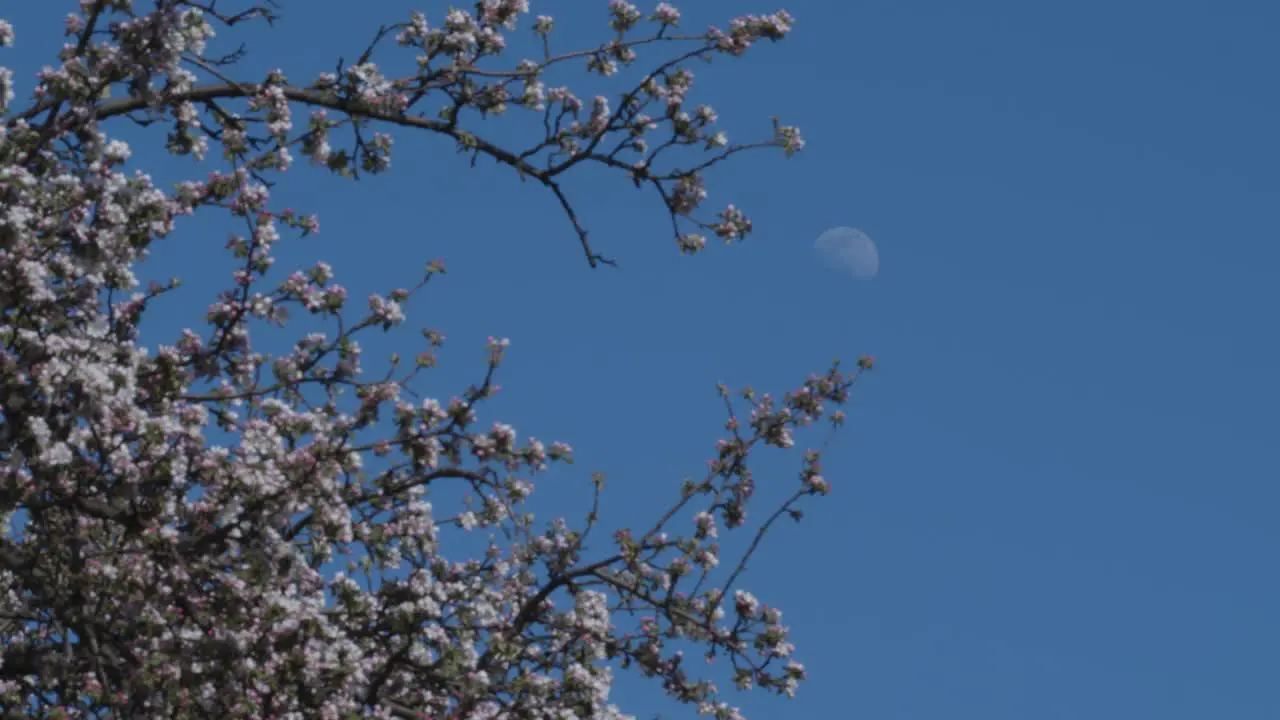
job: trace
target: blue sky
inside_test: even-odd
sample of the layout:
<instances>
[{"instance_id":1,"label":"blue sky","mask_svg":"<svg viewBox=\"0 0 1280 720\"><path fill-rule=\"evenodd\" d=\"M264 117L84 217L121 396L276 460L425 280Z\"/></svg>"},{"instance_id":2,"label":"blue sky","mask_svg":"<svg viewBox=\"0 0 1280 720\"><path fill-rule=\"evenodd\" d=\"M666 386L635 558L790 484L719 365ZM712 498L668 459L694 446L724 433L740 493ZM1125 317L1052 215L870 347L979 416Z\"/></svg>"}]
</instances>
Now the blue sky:
<instances>
[{"instance_id":1,"label":"blue sky","mask_svg":"<svg viewBox=\"0 0 1280 720\"><path fill-rule=\"evenodd\" d=\"M809 149L793 159L757 154L709 176L710 204L743 206L758 229L749 242L686 259L676 252L657 198L592 175L569 187L600 249L620 260L619 269L588 270L552 197L492 167L469 171L448 143L399 134L391 173L353 186L299 165L282 196L297 208L321 212L322 234L287 249L289 259L330 261L355 296L414 281L423 261L443 256L451 272L410 314L449 335L437 391L447 397L476 375L488 334L513 340L494 415L542 438L573 442L580 460L573 471L542 479L538 489L579 517L590 469L607 471L606 520L617 526L644 523L706 459L722 418L714 383L783 390L836 357L873 353L879 366L857 390L848 429L828 456L834 494L810 506L805 524L782 528L752 567L746 585L785 611L811 678L791 704L747 696L752 717L845 717L881 720L1151 718L1261 720L1280 717L1280 580L1273 569L1280 546L1276 308L1280 306L1277 234L1280 99L1275 90L1280 5L1262 0L1080 0L1072 3L794 0L795 35L744 60L699 67L694 99L715 104L732 139L767 132L772 113L804 129ZM394 0L351 14L349 2L292 0L272 41L249 59L303 79L357 53L379 22L400 18L412 4ZM155 272L191 280L161 325L195 324L223 278L204 269L222 254L218 233L188 227L156 251ZM25 77L51 57L65 3L8 3L0 12L18 25L20 47L1 56ZM859 226L878 241L883 269L876 280L856 282L822 266L810 248L825 228ZM558 14L574 45L603 40L605 2L534 2L534 11ZM616 694L630 712L680 717L640 683L622 682ZM686 2L690 28L773 5ZM771 459L762 492L792 488L793 466Z\"/></svg>"}]
</instances>

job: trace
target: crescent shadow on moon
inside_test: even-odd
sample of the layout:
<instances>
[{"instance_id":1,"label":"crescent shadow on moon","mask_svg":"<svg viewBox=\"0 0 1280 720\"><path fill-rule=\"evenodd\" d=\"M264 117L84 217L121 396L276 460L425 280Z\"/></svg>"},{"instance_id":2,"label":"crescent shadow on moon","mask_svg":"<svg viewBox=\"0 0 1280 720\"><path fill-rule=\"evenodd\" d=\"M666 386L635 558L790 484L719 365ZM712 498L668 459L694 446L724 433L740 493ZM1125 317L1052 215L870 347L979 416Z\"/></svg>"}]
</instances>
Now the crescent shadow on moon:
<instances>
[{"instance_id":1,"label":"crescent shadow on moon","mask_svg":"<svg viewBox=\"0 0 1280 720\"><path fill-rule=\"evenodd\" d=\"M815 250L827 266L845 272L858 279L872 279L878 274L880 263L878 250L873 240L863 231L850 227L835 227L827 230L820 235L814 245Z\"/></svg>"}]
</instances>

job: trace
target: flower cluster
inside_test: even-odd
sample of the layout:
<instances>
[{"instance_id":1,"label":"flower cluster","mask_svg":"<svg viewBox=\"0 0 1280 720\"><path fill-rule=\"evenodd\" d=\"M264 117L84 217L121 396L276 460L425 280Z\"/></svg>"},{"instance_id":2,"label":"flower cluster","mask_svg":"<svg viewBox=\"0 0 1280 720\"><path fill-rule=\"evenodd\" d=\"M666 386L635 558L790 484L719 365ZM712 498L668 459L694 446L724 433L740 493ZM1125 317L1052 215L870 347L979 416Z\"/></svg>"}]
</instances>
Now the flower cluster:
<instances>
[{"instance_id":1,"label":"flower cluster","mask_svg":"<svg viewBox=\"0 0 1280 720\"><path fill-rule=\"evenodd\" d=\"M709 718L742 717L711 680L697 677L682 661L690 642L731 661L733 685L791 695L804 675L777 612L736 587L751 552L728 563L716 539L746 525L755 487L751 453L762 445L789 448L822 417L836 427L858 372L815 375L779 401L744 390L743 421L733 395L722 389L730 419L701 479L685 481L667 513L647 532L594 536L604 477L591 478L597 502L583 523L538 522L525 507L537 476L574 461L571 446L523 435L506 423L480 421L510 343L490 338L478 382L452 398L424 397L413 385L435 365L445 336L428 327L413 362L371 377L360 336L404 323L411 300L445 271L433 260L413 287L389 289L353 310L333 268L322 262L268 281L281 242L320 231L317 218L276 206L271 189L292 166L291 149L343 178L389 170L393 127L446 136L464 153L492 158L549 187L566 210L592 264L607 261L590 247L560 184L561 175L579 164L599 163L654 186L671 212L682 252L695 252L706 238L680 230L679 220L729 240L745 237L751 222L731 204L714 223L691 218L706 197L704 170L745 146L728 146L710 106L689 106L693 74L670 63L618 99L595 97L589 109L566 87L543 87L546 69L584 55L601 74L636 59L642 13L631 3L612 1L606 12L617 39L599 49L522 61L509 71L480 65L504 53L528 0L485 0L431 22L421 13L382 29L360 59L299 87L277 69L259 81L232 79L240 53L210 55L215 31L229 35L245 22L276 20L274 2L226 15L216 4L173 0L146 12L127 0L82 0L64 27L71 41L37 79L29 108L15 109L12 73L0 67L0 511L8 529L0 538L0 707L16 717L255 718L624 718L609 698L614 672L633 668ZM235 267L198 329L185 329L170 344L142 345L141 323L180 281L141 286L135 271L189 217L223 211L240 222L225 246ZM169 153L227 165L166 189L133 168L131 147L112 134L112 121L145 118L148 127L166 127ZM463 126L464 112L500 113L510 104L542 114L545 137L532 148L504 149ZM783 12L690 37L687 59L743 52L758 39L779 40L793 21ZM807 451L795 492L757 527L757 540L779 516L799 517L798 501L829 492L817 451ZM415 54L417 72L395 78L373 57L385 36ZM676 146L720 151L691 170L658 171L656 158ZM294 313L313 320L272 355L259 338L291 332ZM661 2L648 18L660 33L679 24L680 11ZM794 129L778 127L767 145L794 152L803 145ZM532 30L547 45L555 22L539 15ZM0 47L14 44L14 28L0 19ZM434 119L417 110L436 99L443 105ZM467 494L460 504L449 503L451 485ZM663 126L672 136L646 142Z\"/></svg>"}]
</instances>

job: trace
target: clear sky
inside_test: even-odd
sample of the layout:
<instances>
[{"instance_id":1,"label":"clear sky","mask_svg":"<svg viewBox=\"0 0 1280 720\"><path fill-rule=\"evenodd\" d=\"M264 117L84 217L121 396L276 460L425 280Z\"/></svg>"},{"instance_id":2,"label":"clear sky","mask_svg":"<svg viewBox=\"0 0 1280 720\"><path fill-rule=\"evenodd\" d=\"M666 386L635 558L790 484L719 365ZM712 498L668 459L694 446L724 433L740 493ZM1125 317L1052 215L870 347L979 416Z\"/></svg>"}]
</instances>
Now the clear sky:
<instances>
[{"instance_id":1,"label":"clear sky","mask_svg":"<svg viewBox=\"0 0 1280 720\"><path fill-rule=\"evenodd\" d=\"M783 527L752 567L746 585L785 611L811 679L791 704L747 696L751 717L1019 720L1116 718L1270 720L1280 717L1280 522L1278 275L1280 5L1271 0L1081 0L1059 3L1002 0L792 0L795 35L744 60L699 67L694 99L714 104L733 140L767 132L772 113L804 129L809 148L793 160L758 154L708 176L712 208L732 201L753 216L757 232L746 244L679 257L656 197L593 176L570 187L600 250L619 259L620 268L589 271L552 197L493 167L470 171L448 142L399 134L391 173L353 186L299 164L284 195L295 208L320 212L321 234L286 251L286 258L329 261L355 296L413 282L424 260L443 256L451 273L412 308L410 318L449 335L435 391L447 396L477 375L485 335L509 336L513 345L494 415L542 438L573 442L580 460L573 471L545 478L538 489L579 517L589 469L608 471L607 521L640 525L701 468L722 421L715 382L783 390L838 356L876 355L879 366L857 390L848 428L827 461L834 494L811 505L805 524ZM413 3L288 0L271 44L252 47L254 66L279 66L300 82L358 53L379 22L400 19ZM161 323L198 324L213 290L224 285L220 236L188 226L156 251L156 272L192 281ZM63 1L2 3L19 32L19 48L0 57L29 73L53 56ZM824 229L859 226L878 242L883 266L877 279L859 282L822 266L811 247ZM533 2L535 11L557 14L576 45L604 39L604 1ZM737 0L684 5L689 29L773 5ZM657 689L627 680L615 694L629 712L673 715ZM761 493L794 487L794 466L775 462ZM154 160L158 141L135 157ZM423 4L435 21L444 4Z\"/></svg>"}]
</instances>

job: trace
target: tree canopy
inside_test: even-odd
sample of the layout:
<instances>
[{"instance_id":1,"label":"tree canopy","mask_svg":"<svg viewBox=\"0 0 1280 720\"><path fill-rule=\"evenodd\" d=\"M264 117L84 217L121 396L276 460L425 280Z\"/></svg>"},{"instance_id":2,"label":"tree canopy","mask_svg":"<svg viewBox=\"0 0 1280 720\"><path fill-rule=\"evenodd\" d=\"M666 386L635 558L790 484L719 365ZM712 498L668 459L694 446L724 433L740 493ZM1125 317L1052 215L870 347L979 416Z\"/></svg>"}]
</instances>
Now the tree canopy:
<instances>
[{"instance_id":1,"label":"tree canopy","mask_svg":"<svg viewBox=\"0 0 1280 720\"><path fill-rule=\"evenodd\" d=\"M727 415L723 434L703 475L671 486L671 508L647 527L608 534L596 506L584 520L536 520L524 506L535 476L573 459L570 445L524 437L506 423L479 420L508 343L494 338L475 384L446 402L415 390L444 339L431 330L384 374L362 370L361 336L402 324L405 303L445 271L432 261L410 289L391 289L355 309L327 263L280 273L273 250L285 237L318 231L317 217L276 206L271 189L296 173L295 158L350 179L389 170L395 131L441 135L472 160L498 162L556 200L590 267L615 263L590 237L561 181L579 165L607 168L650 190L669 214L676 251L698 253L711 235L733 242L749 235L752 221L734 205L704 216L705 171L748 150L800 151L800 132L776 119L770 137L735 145L716 129L716 111L691 101L692 62L738 56L787 35L794 19L785 12L743 16L698 34L681 29L679 11L665 2L648 14L621 0L607 3L605 41L581 50L561 49L551 16L528 17L528 0L487 0L431 18L421 13L378 28L352 61L296 82L280 70L255 78L241 72L238 30L281 17L275 2L82 0L65 21L66 43L19 104L11 70L0 67L0 499L8 528L0 539L0 704L8 717L303 718L623 718L608 699L614 672L635 671L708 718L741 718L712 677L690 666L688 652L723 662L734 686L790 695L805 676L779 612L738 586L748 559L779 519L800 519L802 500L829 492L818 450L798 452L794 492L778 507L755 508L751 453L767 445L791 450L802 433L828 438L868 357L848 373L837 364L778 395L719 387ZM143 320L181 281L140 286L136 271L153 246L209 213L237 219L242 229L226 246L239 266L198 327L155 347L139 339ZM113 127L141 125L168 151L202 166L202 178L161 187L139 168ZM607 79L644 58L652 67L639 83L585 101L543 77L564 65ZM544 135L526 148L486 140L485 117L520 112ZM450 554L450 538L464 533L484 534L486 549L468 558ZM440 507L432 491L448 483L469 488L470 504ZM751 539L740 557L721 557L719 532L743 532ZM523 32L542 53L512 62L506 44ZM291 315L323 320L325 332L293 331ZM287 338L291 352L259 350L259 337ZM0 18L0 47L15 43L15 27Z\"/></svg>"}]
</instances>

